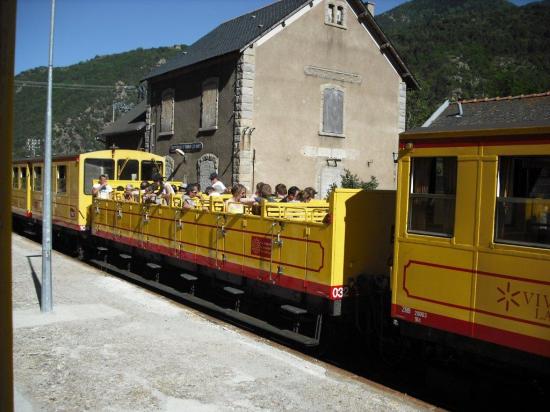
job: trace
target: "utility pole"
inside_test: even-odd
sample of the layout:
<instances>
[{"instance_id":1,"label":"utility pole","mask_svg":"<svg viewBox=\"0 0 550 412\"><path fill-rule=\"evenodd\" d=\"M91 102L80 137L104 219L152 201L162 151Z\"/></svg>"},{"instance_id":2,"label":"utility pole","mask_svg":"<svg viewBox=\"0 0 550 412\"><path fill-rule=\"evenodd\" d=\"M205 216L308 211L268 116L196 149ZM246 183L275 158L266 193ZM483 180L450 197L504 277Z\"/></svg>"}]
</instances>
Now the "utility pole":
<instances>
[{"instance_id":1,"label":"utility pole","mask_svg":"<svg viewBox=\"0 0 550 412\"><path fill-rule=\"evenodd\" d=\"M47 98L46 120L44 144L43 203L42 232L42 274L41 297L41 312L46 313L52 311L52 279L51 262L52 240L52 155L51 151L52 143L52 97L53 75L53 52L55 9L55 0L51 0L50 38L49 47L48 81Z\"/></svg>"}]
</instances>

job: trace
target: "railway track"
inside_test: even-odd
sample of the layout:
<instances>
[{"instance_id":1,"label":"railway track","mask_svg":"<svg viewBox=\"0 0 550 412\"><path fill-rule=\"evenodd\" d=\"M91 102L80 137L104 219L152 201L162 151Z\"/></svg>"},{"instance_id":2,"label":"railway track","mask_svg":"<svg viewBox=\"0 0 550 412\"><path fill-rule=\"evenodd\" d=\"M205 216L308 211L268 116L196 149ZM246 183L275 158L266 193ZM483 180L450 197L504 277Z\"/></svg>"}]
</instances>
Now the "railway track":
<instances>
[{"instance_id":1,"label":"railway track","mask_svg":"<svg viewBox=\"0 0 550 412\"><path fill-rule=\"evenodd\" d=\"M316 340L275 326L267 322L219 304L185 291L184 283L172 275L172 282L163 282L163 278L150 279L98 258L91 258L84 262L155 293L160 294L179 304L192 308L217 323L229 323L247 332L267 339L271 343L306 358L313 358L341 371L402 396L412 397L419 400L419 406L456 410L465 410L494 408L513 409L539 406L550 402L550 382L541 380L517 370L503 369L496 365L481 365L461 359L448 358L447 362L427 362L426 356L397 356L399 360L383 357L367 349L370 343L353 336L333 340L329 346L316 347ZM18 233L40 244L35 234L31 232ZM73 252L57 248L56 250L76 259ZM419 353L426 348L412 347L408 351ZM216 300L217 296L211 295L212 300Z\"/></svg>"}]
</instances>

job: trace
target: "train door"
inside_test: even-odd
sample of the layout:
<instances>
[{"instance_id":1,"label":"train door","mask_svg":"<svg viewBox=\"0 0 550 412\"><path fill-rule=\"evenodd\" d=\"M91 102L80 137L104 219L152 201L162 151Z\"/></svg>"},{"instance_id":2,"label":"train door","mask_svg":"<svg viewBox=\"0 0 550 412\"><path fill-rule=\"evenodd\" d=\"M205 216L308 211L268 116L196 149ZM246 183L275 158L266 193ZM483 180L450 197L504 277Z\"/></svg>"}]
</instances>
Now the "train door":
<instances>
[{"instance_id":1,"label":"train door","mask_svg":"<svg viewBox=\"0 0 550 412\"><path fill-rule=\"evenodd\" d=\"M42 192L43 182L43 174L42 176L43 165L39 163L31 163L31 200L32 214L38 218L42 219L42 206L43 196Z\"/></svg>"}]
</instances>

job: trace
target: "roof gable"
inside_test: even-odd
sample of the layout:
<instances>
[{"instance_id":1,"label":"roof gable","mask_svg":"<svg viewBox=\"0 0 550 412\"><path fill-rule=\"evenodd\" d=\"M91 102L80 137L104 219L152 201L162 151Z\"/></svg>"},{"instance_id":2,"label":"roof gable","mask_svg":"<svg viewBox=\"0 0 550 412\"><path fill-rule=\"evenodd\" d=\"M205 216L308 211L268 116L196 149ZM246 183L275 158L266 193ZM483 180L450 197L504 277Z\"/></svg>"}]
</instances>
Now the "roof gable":
<instances>
[{"instance_id":1,"label":"roof gable","mask_svg":"<svg viewBox=\"0 0 550 412\"><path fill-rule=\"evenodd\" d=\"M313 3L313 0L279 0L272 4L223 23L188 47L186 51L164 64L152 70L143 80L147 80L177 70L189 67L195 64L234 52L240 51L269 32L276 26L305 7ZM419 85L389 40L361 0L347 0L359 18L359 22L364 25L371 34L380 48L381 53L385 55L405 82L409 88L419 89Z\"/></svg>"}]
</instances>

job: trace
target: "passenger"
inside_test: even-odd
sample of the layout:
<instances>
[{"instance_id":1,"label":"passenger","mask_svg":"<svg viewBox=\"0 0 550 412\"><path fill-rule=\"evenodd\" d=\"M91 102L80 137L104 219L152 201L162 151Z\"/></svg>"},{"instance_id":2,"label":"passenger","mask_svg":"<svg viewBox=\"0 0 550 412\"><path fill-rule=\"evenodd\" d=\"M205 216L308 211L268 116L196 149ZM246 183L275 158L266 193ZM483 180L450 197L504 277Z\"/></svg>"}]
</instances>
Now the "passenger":
<instances>
[{"instance_id":1,"label":"passenger","mask_svg":"<svg viewBox=\"0 0 550 412\"><path fill-rule=\"evenodd\" d=\"M152 183L147 186L144 191L143 196L143 202L146 203L156 203L157 199L157 191L159 190L159 186L155 183Z\"/></svg>"},{"instance_id":2,"label":"passenger","mask_svg":"<svg viewBox=\"0 0 550 412\"><path fill-rule=\"evenodd\" d=\"M123 196L125 201L135 201L136 197L135 198L136 192L132 184L127 184L124 191Z\"/></svg>"},{"instance_id":3,"label":"passenger","mask_svg":"<svg viewBox=\"0 0 550 412\"><path fill-rule=\"evenodd\" d=\"M272 193L272 189L270 185L266 183L264 183L261 188L260 191L259 196L260 202L263 198L264 199L269 202L273 202L275 201L275 197Z\"/></svg>"},{"instance_id":4,"label":"passenger","mask_svg":"<svg viewBox=\"0 0 550 412\"><path fill-rule=\"evenodd\" d=\"M175 193L173 188L171 184L165 181L161 175L157 173L153 177L153 182L158 185L157 197L156 199L158 204L162 203L167 205L171 205L171 198Z\"/></svg>"},{"instance_id":5,"label":"passenger","mask_svg":"<svg viewBox=\"0 0 550 412\"><path fill-rule=\"evenodd\" d=\"M317 192L311 187L307 187L299 193L298 200L301 202L307 203L314 199Z\"/></svg>"},{"instance_id":6,"label":"passenger","mask_svg":"<svg viewBox=\"0 0 550 412\"><path fill-rule=\"evenodd\" d=\"M277 198L281 200L285 198L287 194L287 188L285 184L280 183L275 186L275 194L277 197Z\"/></svg>"},{"instance_id":7,"label":"passenger","mask_svg":"<svg viewBox=\"0 0 550 412\"><path fill-rule=\"evenodd\" d=\"M256 188L255 195L256 201L259 202L261 201L261 192L262 188L265 183L261 182L260 182L256 184Z\"/></svg>"},{"instance_id":8,"label":"passenger","mask_svg":"<svg viewBox=\"0 0 550 412\"><path fill-rule=\"evenodd\" d=\"M227 189L225 185L218 179L218 175L217 173L213 173L210 175L211 185L217 193L221 195L222 194L226 193Z\"/></svg>"},{"instance_id":9,"label":"passenger","mask_svg":"<svg viewBox=\"0 0 550 412\"><path fill-rule=\"evenodd\" d=\"M212 186L208 186L205 190L204 194L208 196L218 196L221 195L217 192L215 190Z\"/></svg>"},{"instance_id":10,"label":"passenger","mask_svg":"<svg viewBox=\"0 0 550 412\"><path fill-rule=\"evenodd\" d=\"M92 195L100 199L109 199L113 190L111 186L108 183L108 179L107 175L103 174L99 176L99 183L93 185L92 190Z\"/></svg>"},{"instance_id":11,"label":"passenger","mask_svg":"<svg viewBox=\"0 0 550 412\"><path fill-rule=\"evenodd\" d=\"M254 204L255 200L254 198L246 198L246 188L241 184L235 184L231 190L232 197L225 201L225 208L226 212L231 213L235 213L244 214L244 205L250 205Z\"/></svg>"},{"instance_id":12,"label":"passenger","mask_svg":"<svg viewBox=\"0 0 550 412\"><path fill-rule=\"evenodd\" d=\"M198 184L189 184L186 189L186 193L183 197L183 202L182 207L186 209L196 209L199 204L199 200L198 195L199 191L198 188Z\"/></svg>"},{"instance_id":13,"label":"passenger","mask_svg":"<svg viewBox=\"0 0 550 412\"><path fill-rule=\"evenodd\" d=\"M293 186L288 189L287 195L281 200L281 202L288 203L296 203L298 202L297 197L300 191L299 187Z\"/></svg>"}]
</instances>

